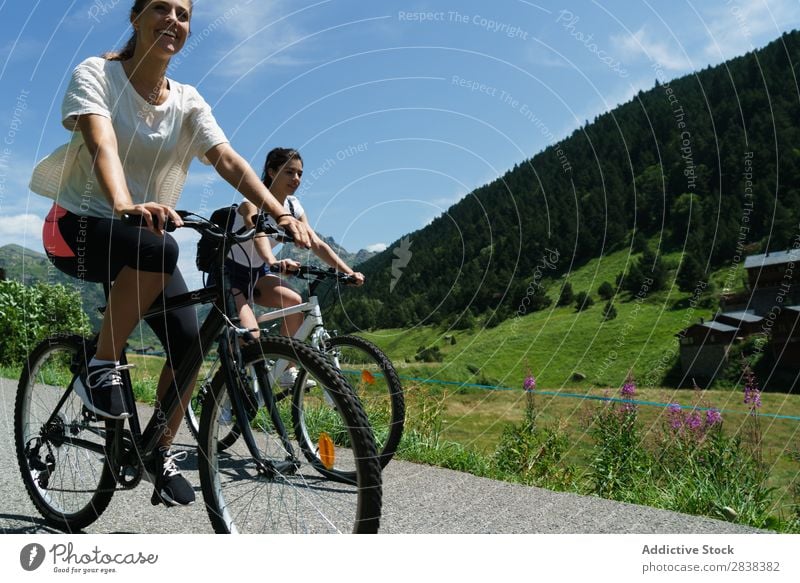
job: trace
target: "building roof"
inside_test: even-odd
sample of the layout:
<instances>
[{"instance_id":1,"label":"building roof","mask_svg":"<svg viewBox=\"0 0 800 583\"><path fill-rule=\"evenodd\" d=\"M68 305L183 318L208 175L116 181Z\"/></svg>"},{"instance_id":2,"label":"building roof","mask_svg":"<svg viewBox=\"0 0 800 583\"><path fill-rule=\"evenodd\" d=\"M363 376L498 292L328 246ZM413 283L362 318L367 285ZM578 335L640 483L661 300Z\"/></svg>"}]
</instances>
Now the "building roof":
<instances>
[{"instance_id":1,"label":"building roof","mask_svg":"<svg viewBox=\"0 0 800 583\"><path fill-rule=\"evenodd\" d=\"M737 327L713 321L704 321L706 322L697 323L690 326L685 330L688 330L694 328L704 328L711 332L711 331L725 333L734 333L738 331ZM677 336L681 334L676 334Z\"/></svg>"},{"instance_id":2,"label":"building roof","mask_svg":"<svg viewBox=\"0 0 800 583\"><path fill-rule=\"evenodd\" d=\"M763 320L763 317L757 315L750 310L745 311L731 311L717 314L715 318L725 317L726 318L746 323L757 323Z\"/></svg>"},{"instance_id":3,"label":"building roof","mask_svg":"<svg viewBox=\"0 0 800 583\"><path fill-rule=\"evenodd\" d=\"M735 332L739 329L737 327L714 321L710 321L697 325L708 328L711 330L719 332Z\"/></svg>"},{"instance_id":4,"label":"building roof","mask_svg":"<svg viewBox=\"0 0 800 583\"><path fill-rule=\"evenodd\" d=\"M800 262L800 248L781 251L771 252L765 254L753 255L746 257L744 265L745 269L750 269L767 266L776 265L792 262Z\"/></svg>"}]
</instances>

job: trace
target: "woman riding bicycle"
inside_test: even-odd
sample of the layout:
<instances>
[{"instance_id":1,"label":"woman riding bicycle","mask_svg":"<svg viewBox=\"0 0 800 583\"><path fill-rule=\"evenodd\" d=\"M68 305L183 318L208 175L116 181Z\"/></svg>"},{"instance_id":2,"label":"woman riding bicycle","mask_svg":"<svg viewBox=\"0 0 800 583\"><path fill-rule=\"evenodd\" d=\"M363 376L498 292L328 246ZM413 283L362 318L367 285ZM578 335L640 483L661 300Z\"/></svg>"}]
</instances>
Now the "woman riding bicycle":
<instances>
[{"instance_id":1,"label":"woman riding bicycle","mask_svg":"<svg viewBox=\"0 0 800 583\"><path fill-rule=\"evenodd\" d=\"M276 265L282 274L289 274L301 264L288 258L277 262L272 250L278 244L277 240L266 235L259 235L251 242L233 249L225 265L231 277L232 287L241 323L244 327L257 330L258 324L250 302L251 297L256 304L266 307L285 308L298 305L303 301L300 295L288 285L284 279L270 271L270 266ZM263 183L283 206L284 211L302 223L309 234L312 252L324 262L338 271L353 276L354 285L363 285L365 275L354 271L313 230L302 206L294 194L301 183L303 171L303 162L298 150L286 148L275 148L269 152L266 158L262 175ZM234 231L244 226L253 228L252 218L258 210L251 202L243 201L238 208L235 220L232 227ZM303 323L304 314L298 313L287 316L282 324L281 335L293 336ZM280 386L291 387L299 374L295 367L289 367L279 380Z\"/></svg>"},{"instance_id":2,"label":"woman riding bicycle","mask_svg":"<svg viewBox=\"0 0 800 583\"><path fill-rule=\"evenodd\" d=\"M80 279L111 286L95 355L74 387L88 409L99 416L120 419L132 415L125 407L119 361L126 342L142 315L153 303L188 291L177 266L178 248L176 241L163 231L168 218L180 227L183 222L174 211L193 156L214 166L215 170L249 200L275 217L301 247L310 242L307 226L290 215L261 182L243 158L233 150L207 104L194 88L165 77L171 58L181 50L189 34L193 6L191 0L135 0L129 16L134 32L123 51L86 59L73 72L62 106L63 125L74 133L71 140L37 165L31 181L31 190L56 200L44 223L43 241L49 259L57 268ZM195 308L187 308L146 320L162 342L167 356L158 384L159 403L173 386L173 370L188 353L201 350ZM158 495L152 499L170 506L192 504L195 492L178 470L170 447L184 412L179 410L167 423L157 467L146 468ZM117 219L125 213L141 215L146 228L127 226Z\"/></svg>"}]
</instances>

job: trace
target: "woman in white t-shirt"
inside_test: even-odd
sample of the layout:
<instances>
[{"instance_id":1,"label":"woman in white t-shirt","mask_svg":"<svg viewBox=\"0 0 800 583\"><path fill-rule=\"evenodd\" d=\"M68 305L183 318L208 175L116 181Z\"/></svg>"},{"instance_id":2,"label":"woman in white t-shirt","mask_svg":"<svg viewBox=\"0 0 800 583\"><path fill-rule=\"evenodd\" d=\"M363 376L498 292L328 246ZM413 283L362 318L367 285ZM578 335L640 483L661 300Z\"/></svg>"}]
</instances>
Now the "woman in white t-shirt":
<instances>
[{"instance_id":1,"label":"woman in white t-shirt","mask_svg":"<svg viewBox=\"0 0 800 583\"><path fill-rule=\"evenodd\" d=\"M206 103L194 88L165 77L170 59L181 50L189 34L192 0L135 0L130 15L134 33L123 51L83 61L74 70L62 107L63 125L73 133L72 140L36 165L30 189L56 201L44 224L43 240L50 261L61 270L80 279L112 284L94 358L74 387L88 409L103 417L122 418L129 416L122 393L119 359L126 341L143 314L160 296L169 297L188 291L177 267L178 248L174 239L162 230L168 218L181 227L182 221L174 211L193 156L214 167L220 175L257 206L277 218L279 225L292 233L299 246L307 247L310 239L305 226L287 213L245 161L233 150ZM199 350L197 317L192 307L147 320L163 344L168 357L157 388L160 400L171 386L172 370L189 351ZM170 446L184 413L178 410L169 423L159 456L145 474L154 484L153 504L184 505L194 502L194 491L178 471ZM125 213L142 215L147 228L129 227L116 219Z\"/></svg>"},{"instance_id":2,"label":"woman in white t-shirt","mask_svg":"<svg viewBox=\"0 0 800 583\"><path fill-rule=\"evenodd\" d=\"M278 262L271 250L278 244L275 239L264 235L255 238L252 244L232 251L226 262L226 268L231 278L231 287L235 297L242 326L257 330L257 321L249 302L252 294L252 301L261 306L283 308L300 304L303 300L281 277L270 272L270 265L279 265L281 274L289 274L301 264L289 258ZM275 148L268 153L262 175L263 183L283 206L284 211L302 223L309 235L312 252L327 264L339 271L354 276L354 285L363 285L365 275L354 271L313 230L302 206L294 194L301 183L303 171L303 162L298 150L286 148ZM239 207L233 229L244 225L252 229L252 218L257 212L256 207L245 200ZM304 314L293 314L284 319L281 330L282 335L291 336L302 326ZM283 386L292 386L298 374L296 368L290 366L278 382Z\"/></svg>"}]
</instances>

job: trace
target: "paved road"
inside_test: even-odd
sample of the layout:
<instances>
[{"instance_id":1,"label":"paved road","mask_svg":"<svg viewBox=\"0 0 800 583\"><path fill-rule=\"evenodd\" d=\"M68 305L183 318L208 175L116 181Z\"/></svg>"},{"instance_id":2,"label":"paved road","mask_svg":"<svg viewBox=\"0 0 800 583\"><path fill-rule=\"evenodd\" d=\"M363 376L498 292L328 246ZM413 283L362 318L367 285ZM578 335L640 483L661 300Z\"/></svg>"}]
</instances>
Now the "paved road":
<instances>
[{"instance_id":1,"label":"paved road","mask_svg":"<svg viewBox=\"0 0 800 583\"><path fill-rule=\"evenodd\" d=\"M759 532L754 529L723 522L644 507L500 482L449 470L394 460L384 472L384 509L381 527L383 533L711 533L726 534ZM110 506L100 519L86 530L91 533L212 533L203 505L199 503L187 508L166 509L162 506L154 507L149 502L150 490L143 486L131 491L121 491L115 494ZM13 404L15 383L0 378L0 531L4 533L37 533L52 532L39 518L22 485L13 448ZM185 429L178 435L177 446L190 452L183 466L191 468L186 474L201 496L192 439Z\"/></svg>"}]
</instances>

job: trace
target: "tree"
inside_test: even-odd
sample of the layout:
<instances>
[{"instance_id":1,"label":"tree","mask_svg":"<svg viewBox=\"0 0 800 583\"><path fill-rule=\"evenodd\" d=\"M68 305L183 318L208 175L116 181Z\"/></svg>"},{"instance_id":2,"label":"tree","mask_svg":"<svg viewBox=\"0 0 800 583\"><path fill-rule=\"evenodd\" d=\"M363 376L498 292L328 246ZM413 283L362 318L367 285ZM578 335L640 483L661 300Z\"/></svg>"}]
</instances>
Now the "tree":
<instances>
[{"instance_id":1,"label":"tree","mask_svg":"<svg viewBox=\"0 0 800 583\"><path fill-rule=\"evenodd\" d=\"M603 316L604 320L611 320L617 317L617 311L612 301L608 301L604 308L603 312Z\"/></svg>"},{"instance_id":2,"label":"tree","mask_svg":"<svg viewBox=\"0 0 800 583\"><path fill-rule=\"evenodd\" d=\"M680 290L684 292L691 292L697 288L698 284L705 284L708 280L708 276L699 261L692 255L687 253L683 258L683 260L676 276L676 282Z\"/></svg>"},{"instance_id":3,"label":"tree","mask_svg":"<svg viewBox=\"0 0 800 583\"><path fill-rule=\"evenodd\" d=\"M582 290L576 297L575 301L576 311L582 311L592 306L594 302L590 295L586 292Z\"/></svg>"},{"instance_id":4,"label":"tree","mask_svg":"<svg viewBox=\"0 0 800 583\"><path fill-rule=\"evenodd\" d=\"M610 300L614 296L615 292L614 287L609 282L605 281L598 287L598 293L601 298L606 300Z\"/></svg>"},{"instance_id":5,"label":"tree","mask_svg":"<svg viewBox=\"0 0 800 583\"><path fill-rule=\"evenodd\" d=\"M562 288L560 294L557 304L559 306L564 306L569 305L573 302L574 298L574 293L570 282L566 282Z\"/></svg>"}]
</instances>

